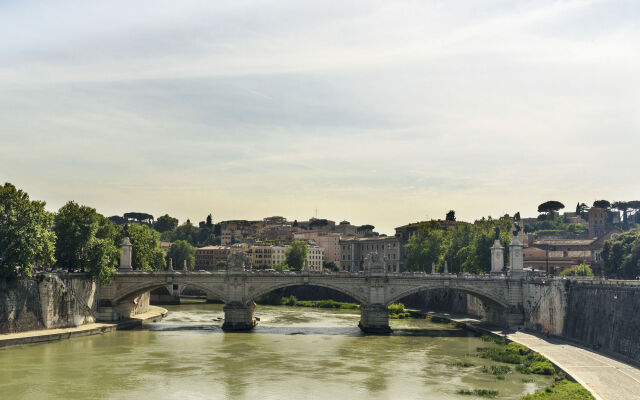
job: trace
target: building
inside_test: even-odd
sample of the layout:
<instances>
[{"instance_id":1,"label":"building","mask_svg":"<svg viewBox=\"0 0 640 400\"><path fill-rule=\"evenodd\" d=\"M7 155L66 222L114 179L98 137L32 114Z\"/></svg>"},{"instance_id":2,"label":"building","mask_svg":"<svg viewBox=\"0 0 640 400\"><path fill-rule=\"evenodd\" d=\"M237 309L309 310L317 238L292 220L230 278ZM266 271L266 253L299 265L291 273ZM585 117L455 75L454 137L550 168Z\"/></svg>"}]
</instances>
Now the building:
<instances>
[{"instance_id":1,"label":"building","mask_svg":"<svg viewBox=\"0 0 640 400\"><path fill-rule=\"evenodd\" d=\"M259 269L271 269L274 265L272 259L272 246L268 245L250 245L248 252L251 258L252 268Z\"/></svg>"},{"instance_id":2,"label":"building","mask_svg":"<svg viewBox=\"0 0 640 400\"><path fill-rule=\"evenodd\" d=\"M588 234L590 239L598 238L606 233L606 228L607 210L601 208L593 207L588 210Z\"/></svg>"},{"instance_id":3,"label":"building","mask_svg":"<svg viewBox=\"0 0 640 400\"><path fill-rule=\"evenodd\" d=\"M335 226L335 232L338 233L342 234L344 236L356 236L357 232L357 226L351 225L349 221L343 220L345 221L340 222L339 225Z\"/></svg>"},{"instance_id":4,"label":"building","mask_svg":"<svg viewBox=\"0 0 640 400\"><path fill-rule=\"evenodd\" d=\"M311 231L303 231L294 234L294 240L312 240L320 247L324 249L324 261L338 263L340 259L340 243L341 235L338 233Z\"/></svg>"},{"instance_id":5,"label":"building","mask_svg":"<svg viewBox=\"0 0 640 400\"><path fill-rule=\"evenodd\" d=\"M318 246L308 245L308 251L307 255L305 268L310 271L323 271L324 251L326 250Z\"/></svg>"},{"instance_id":6,"label":"building","mask_svg":"<svg viewBox=\"0 0 640 400\"><path fill-rule=\"evenodd\" d=\"M290 246L272 246L271 248L272 266L274 267L278 264L286 261L285 251Z\"/></svg>"},{"instance_id":7,"label":"building","mask_svg":"<svg viewBox=\"0 0 640 400\"><path fill-rule=\"evenodd\" d=\"M381 236L368 238L356 238L340 240L341 252L340 261L340 265L343 270L354 272L362 271L364 268L364 260L369 253L376 253L382 257L386 258L387 268L387 272L401 272L404 268L404 263L401 258L401 245L400 241L397 237Z\"/></svg>"},{"instance_id":8,"label":"building","mask_svg":"<svg viewBox=\"0 0 640 400\"><path fill-rule=\"evenodd\" d=\"M229 246L204 246L206 247L196 248L195 253L195 269L197 270L201 269L211 271L216 271L223 269L219 263L224 263L226 268L227 257L229 256L231 249Z\"/></svg>"},{"instance_id":9,"label":"building","mask_svg":"<svg viewBox=\"0 0 640 400\"><path fill-rule=\"evenodd\" d=\"M529 246L525 247L523 251L524 261L524 267L545 272L551 274L556 274L567 268L582 264L590 265L595 275L601 274L602 265L600 255L605 241L611 239L623 231L616 227L593 239L546 239L533 241Z\"/></svg>"}]
</instances>

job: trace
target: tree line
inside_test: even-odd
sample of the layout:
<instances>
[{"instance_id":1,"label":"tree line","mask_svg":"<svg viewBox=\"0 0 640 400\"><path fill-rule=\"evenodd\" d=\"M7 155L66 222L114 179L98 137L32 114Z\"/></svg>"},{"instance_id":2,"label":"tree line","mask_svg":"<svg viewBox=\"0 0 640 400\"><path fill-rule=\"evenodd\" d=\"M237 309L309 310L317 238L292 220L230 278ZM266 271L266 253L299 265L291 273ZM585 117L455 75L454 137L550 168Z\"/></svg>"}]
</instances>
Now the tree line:
<instances>
[{"instance_id":1,"label":"tree line","mask_svg":"<svg viewBox=\"0 0 640 400\"><path fill-rule=\"evenodd\" d=\"M490 218L482 219L473 224L458 222L446 229L442 229L437 221L426 222L409 240L406 246L407 259L405 264L408 271L416 271L431 272L432 264L436 266L436 271L443 272L445 260L448 266L448 271L453 273L466 272L478 274L489 272L491 267L491 250L496 232L495 228L499 228L499 241L505 249L505 260L508 259L508 246L511 242L511 234L512 222L508 220L495 220Z\"/></svg>"},{"instance_id":2,"label":"tree line","mask_svg":"<svg viewBox=\"0 0 640 400\"><path fill-rule=\"evenodd\" d=\"M132 264L135 269L146 270L161 270L167 268L167 259L172 258L177 269L182 267L186 259L188 268L193 269L195 250L188 241L178 239L174 242L166 256L160 246L161 233L152 228L159 223L165 223L168 218L159 218L155 223L152 215L144 213L126 213L122 221L113 222L114 217L106 218L91 207L78 204L71 200L54 213L45 210L45 202L30 199L28 194L9 183L5 183L0 189L0 280L9 280L30 277L35 267L50 267L90 273L101 283L108 282L117 269L121 253L120 245L126 233L133 245ZM175 219L175 231L179 228ZM170 228L162 233L173 232Z\"/></svg>"}]
</instances>

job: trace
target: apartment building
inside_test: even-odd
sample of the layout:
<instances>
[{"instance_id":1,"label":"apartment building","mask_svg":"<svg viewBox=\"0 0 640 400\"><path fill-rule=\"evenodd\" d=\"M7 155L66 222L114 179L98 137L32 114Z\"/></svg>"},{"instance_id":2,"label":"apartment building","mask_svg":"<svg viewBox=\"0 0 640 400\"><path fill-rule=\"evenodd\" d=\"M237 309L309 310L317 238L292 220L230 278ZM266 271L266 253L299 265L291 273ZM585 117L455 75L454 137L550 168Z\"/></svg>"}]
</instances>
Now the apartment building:
<instances>
[{"instance_id":1,"label":"apartment building","mask_svg":"<svg viewBox=\"0 0 640 400\"><path fill-rule=\"evenodd\" d=\"M340 259L340 241L341 235L337 233L333 233L316 231L303 232L294 233L294 240L312 240L320 247L324 249L324 261L338 263Z\"/></svg>"},{"instance_id":2,"label":"apartment building","mask_svg":"<svg viewBox=\"0 0 640 400\"><path fill-rule=\"evenodd\" d=\"M365 238L356 238L340 240L340 265L343 270L354 272L362 271L364 268L364 260L369 253L375 253L387 259L387 272L401 272L404 268L404 263L401 257L401 246L400 241L397 237L382 236L377 237Z\"/></svg>"},{"instance_id":3,"label":"apartment building","mask_svg":"<svg viewBox=\"0 0 640 400\"><path fill-rule=\"evenodd\" d=\"M231 248L228 246L204 246L206 247L196 248L195 253L195 269L197 270L201 269L211 271L215 271L219 270L218 263L223 262L226 264L228 255L230 254Z\"/></svg>"}]
</instances>

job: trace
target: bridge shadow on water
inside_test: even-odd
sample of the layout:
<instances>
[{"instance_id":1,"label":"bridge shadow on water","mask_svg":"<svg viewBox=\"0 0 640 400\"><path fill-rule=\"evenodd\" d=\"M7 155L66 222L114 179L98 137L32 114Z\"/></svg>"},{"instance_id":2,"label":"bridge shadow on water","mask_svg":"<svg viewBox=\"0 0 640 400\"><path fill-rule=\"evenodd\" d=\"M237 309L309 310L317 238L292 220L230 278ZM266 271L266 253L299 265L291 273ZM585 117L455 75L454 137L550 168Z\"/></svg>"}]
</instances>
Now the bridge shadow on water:
<instances>
[{"instance_id":1,"label":"bridge shadow on water","mask_svg":"<svg viewBox=\"0 0 640 400\"><path fill-rule=\"evenodd\" d=\"M273 326L257 325L253 330L247 331L225 332L220 325L212 324L172 324L154 323L138 329L146 329L150 331L166 332L177 331L199 331L205 333L214 333L218 334L225 333L258 334L283 335L324 335L358 337L370 335L363 332L357 327L348 327L294 326ZM473 337L478 335L470 331L458 329L396 329L388 336L406 336L429 337Z\"/></svg>"}]
</instances>

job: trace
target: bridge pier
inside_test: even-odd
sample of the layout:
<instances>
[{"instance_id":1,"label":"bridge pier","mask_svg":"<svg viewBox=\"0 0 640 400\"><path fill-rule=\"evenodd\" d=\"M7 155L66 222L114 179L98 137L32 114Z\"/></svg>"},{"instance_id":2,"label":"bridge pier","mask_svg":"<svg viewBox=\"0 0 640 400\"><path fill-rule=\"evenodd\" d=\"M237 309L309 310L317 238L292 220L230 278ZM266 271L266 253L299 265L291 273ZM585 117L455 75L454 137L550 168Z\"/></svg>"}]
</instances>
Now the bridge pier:
<instances>
[{"instance_id":1,"label":"bridge pier","mask_svg":"<svg viewBox=\"0 0 640 400\"><path fill-rule=\"evenodd\" d=\"M361 319L359 323L359 328L366 333L381 334L390 334L392 331L389 325L388 314L388 308L382 304L373 304L371 305L361 305Z\"/></svg>"},{"instance_id":2,"label":"bridge pier","mask_svg":"<svg viewBox=\"0 0 640 400\"><path fill-rule=\"evenodd\" d=\"M234 331L244 331L253 329L256 324L254 316L255 303L252 300L248 305L238 301L225 304L223 308L225 314L225 318L222 327L223 330Z\"/></svg>"}]
</instances>

